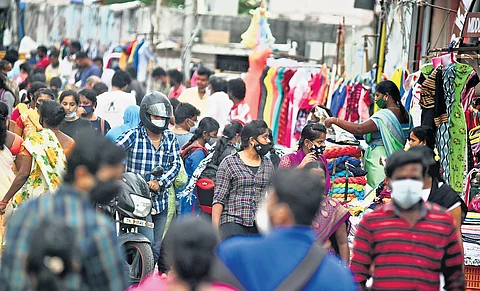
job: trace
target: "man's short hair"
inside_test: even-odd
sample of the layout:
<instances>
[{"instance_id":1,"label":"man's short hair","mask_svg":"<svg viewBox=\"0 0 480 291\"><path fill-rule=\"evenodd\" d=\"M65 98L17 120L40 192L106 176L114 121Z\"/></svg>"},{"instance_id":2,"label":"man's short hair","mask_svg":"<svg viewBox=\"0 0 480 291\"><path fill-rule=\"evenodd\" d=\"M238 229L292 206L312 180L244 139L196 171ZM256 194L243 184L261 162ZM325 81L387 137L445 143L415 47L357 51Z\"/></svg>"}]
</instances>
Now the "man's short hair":
<instances>
[{"instance_id":1,"label":"man's short hair","mask_svg":"<svg viewBox=\"0 0 480 291\"><path fill-rule=\"evenodd\" d=\"M33 74L30 81L33 83L34 82L48 83L46 81L46 77L45 73L33 73Z\"/></svg>"},{"instance_id":2,"label":"man's short hair","mask_svg":"<svg viewBox=\"0 0 480 291\"><path fill-rule=\"evenodd\" d=\"M385 168L386 174L388 178L391 178L397 169L410 164L418 164L422 166L422 175L425 176L427 171L427 167L425 164L423 156L417 152L400 150L395 152L389 157L388 156L387 162Z\"/></svg>"},{"instance_id":3,"label":"man's short hair","mask_svg":"<svg viewBox=\"0 0 480 291\"><path fill-rule=\"evenodd\" d=\"M245 97L246 91L246 87L244 81L240 78L236 78L238 79L235 79L228 81L227 86L227 92L231 93L233 96L234 97L240 100L243 100Z\"/></svg>"},{"instance_id":4,"label":"man's short hair","mask_svg":"<svg viewBox=\"0 0 480 291\"><path fill-rule=\"evenodd\" d=\"M167 75L166 71L162 68L160 67L155 68L152 72L152 77L156 77L167 76Z\"/></svg>"},{"instance_id":5,"label":"man's short hair","mask_svg":"<svg viewBox=\"0 0 480 291\"><path fill-rule=\"evenodd\" d=\"M204 76L211 77L209 76L213 73L207 68L202 66L203 67L200 67L197 71L197 75L200 76Z\"/></svg>"},{"instance_id":6,"label":"man's short hair","mask_svg":"<svg viewBox=\"0 0 480 291\"><path fill-rule=\"evenodd\" d=\"M137 70L132 66L128 66L126 69L126 71L130 76L132 79L136 79L137 77Z\"/></svg>"},{"instance_id":7,"label":"man's short hair","mask_svg":"<svg viewBox=\"0 0 480 291\"><path fill-rule=\"evenodd\" d=\"M84 59L88 58L88 56L85 52L81 51L78 51L75 56L76 56L76 59Z\"/></svg>"},{"instance_id":8,"label":"man's short hair","mask_svg":"<svg viewBox=\"0 0 480 291\"><path fill-rule=\"evenodd\" d=\"M169 70L167 74L168 74L169 78L174 80L178 83L181 84L183 81L183 74L179 71L175 69L170 69L172 70Z\"/></svg>"},{"instance_id":9,"label":"man's short hair","mask_svg":"<svg viewBox=\"0 0 480 291\"><path fill-rule=\"evenodd\" d=\"M88 84L96 82L100 82L101 80L98 76L94 75L90 76L86 79L86 84Z\"/></svg>"},{"instance_id":10,"label":"man's short hair","mask_svg":"<svg viewBox=\"0 0 480 291\"><path fill-rule=\"evenodd\" d=\"M324 184L317 175L308 170L303 169L301 170L294 169L292 170L282 170L273 175L273 187L278 199L278 203L285 203L289 207L297 225L301 225L310 226L317 213L321 203L324 198ZM301 184L297 182L301 180Z\"/></svg>"},{"instance_id":11,"label":"man's short hair","mask_svg":"<svg viewBox=\"0 0 480 291\"><path fill-rule=\"evenodd\" d=\"M46 47L42 45L41 45L37 47L37 51L38 50L44 53L45 54L47 54L47 50L48 51Z\"/></svg>"},{"instance_id":12,"label":"man's short hair","mask_svg":"<svg viewBox=\"0 0 480 291\"><path fill-rule=\"evenodd\" d=\"M117 70L114 74L112 78L112 86L119 88L123 88L126 86L130 85L131 81L131 79L130 75L126 72L122 70Z\"/></svg>"},{"instance_id":13,"label":"man's short hair","mask_svg":"<svg viewBox=\"0 0 480 291\"><path fill-rule=\"evenodd\" d=\"M226 94L227 88L227 82L225 79L212 75L209 79L209 83L212 88L214 92L225 92Z\"/></svg>"},{"instance_id":14,"label":"man's short hair","mask_svg":"<svg viewBox=\"0 0 480 291\"><path fill-rule=\"evenodd\" d=\"M99 57L97 57L93 59L93 62L101 62L103 66L103 58Z\"/></svg>"},{"instance_id":15,"label":"man's short hair","mask_svg":"<svg viewBox=\"0 0 480 291\"><path fill-rule=\"evenodd\" d=\"M77 50L75 51L81 51L81 45L79 41L72 41L70 44L71 47L75 49Z\"/></svg>"},{"instance_id":16,"label":"man's short hair","mask_svg":"<svg viewBox=\"0 0 480 291\"><path fill-rule=\"evenodd\" d=\"M50 89L46 88L42 88L37 91L36 92L33 99L34 102L38 102L37 101L41 94L42 95L46 95L50 97L52 101L56 99L56 94Z\"/></svg>"},{"instance_id":17,"label":"man's short hair","mask_svg":"<svg viewBox=\"0 0 480 291\"><path fill-rule=\"evenodd\" d=\"M68 183L73 183L75 180L75 172L78 167L85 166L90 174L96 175L101 166L106 165L113 166L122 163L124 156L124 152L122 148L117 146L112 142L101 135L97 134L93 129L85 129L79 132L75 146L67 159L67 170L63 180Z\"/></svg>"},{"instance_id":18,"label":"man's short hair","mask_svg":"<svg viewBox=\"0 0 480 291\"><path fill-rule=\"evenodd\" d=\"M192 105L188 103L180 103L175 110L174 115L176 124L180 124L184 122L186 119L190 119L200 115L201 113L197 108Z\"/></svg>"},{"instance_id":19,"label":"man's short hair","mask_svg":"<svg viewBox=\"0 0 480 291\"><path fill-rule=\"evenodd\" d=\"M108 91L109 90L107 85L106 84L102 82L99 82L95 84L92 89L97 95L98 96Z\"/></svg>"},{"instance_id":20,"label":"man's short hair","mask_svg":"<svg viewBox=\"0 0 480 291\"><path fill-rule=\"evenodd\" d=\"M58 77L53 77L50 81L50 87L54 86L55 87L58 89L60 89L62 86L62 80Z\"/></svg>"},{"instance_id":21,"label":"man's short hair","mask_svg":"<svg viewBox=\"0 0 480 291\"><path fill-rule=\"evenodd\" d=\"M51 51L49 55L51 57L58 58L59 56L59 52L57 51Z\"/></svg>"}]
</instances>

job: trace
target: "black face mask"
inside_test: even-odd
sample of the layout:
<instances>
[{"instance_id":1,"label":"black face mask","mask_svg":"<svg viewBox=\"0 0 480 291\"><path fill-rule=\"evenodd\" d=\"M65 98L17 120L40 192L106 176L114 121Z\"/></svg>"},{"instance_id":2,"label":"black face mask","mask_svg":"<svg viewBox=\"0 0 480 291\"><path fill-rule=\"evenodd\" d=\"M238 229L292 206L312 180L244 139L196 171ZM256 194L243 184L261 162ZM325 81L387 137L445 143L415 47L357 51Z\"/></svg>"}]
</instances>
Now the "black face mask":
<instances>
[{"instance_id":1,"label":"black face mask","mask_svg":"<svg viewBox=\"0 0 480 291\"><path fill-rule=\"evenodd\" d=\"M311 148L310 151L316 154L317 156L317 157L323 154L325 150L326 146L318 146L314 144Z\"/></svg>"},{"instance_id":2,"label":"black face mask","mask_svg":"<svg viewBox=\"0 0 480 291\"><path fill-rule=\"evenodd\" d=\"M93 202L101 204L107 204L112 201L113 198L117 195L120 190L120 186L119 186L117 181L100 181L98 179L96 184L90 192L90 197Z\"/></svg>"},{"instance_id":3,"label":"black face mask","mask_svg":"<svg viewBox=\"0 0 480 291\"><path fill-rule=\"evenodd\" d=\"M270 150L272 146L269 142L269 144L263 144L259 142L255 139L258 143L259 144L254 145L254 148L258 155L261 156L265 156Z\"/></svg>"}]
</instances>

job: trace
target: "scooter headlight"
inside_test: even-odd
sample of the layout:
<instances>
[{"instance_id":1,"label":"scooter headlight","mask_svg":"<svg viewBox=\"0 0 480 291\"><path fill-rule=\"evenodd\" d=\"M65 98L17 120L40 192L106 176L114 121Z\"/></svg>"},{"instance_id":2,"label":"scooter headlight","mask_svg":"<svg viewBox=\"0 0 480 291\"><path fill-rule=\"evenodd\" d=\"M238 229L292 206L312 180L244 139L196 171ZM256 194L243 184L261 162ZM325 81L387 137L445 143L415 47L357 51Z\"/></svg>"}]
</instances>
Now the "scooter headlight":
<instances>
[{"instance_id":1,"label":"scooter headlight","mask_svg":"<svg viewBox=\"0 0 480 291\"><path fill-rule=\"evenodd\" d=\"M150 214L152 206L152 202L151 200L137 195L131 194L130 197L131 197L133 201L135 206L134 209L133 214L138 217L146 217Z\"/></svg>"}]
</instances>

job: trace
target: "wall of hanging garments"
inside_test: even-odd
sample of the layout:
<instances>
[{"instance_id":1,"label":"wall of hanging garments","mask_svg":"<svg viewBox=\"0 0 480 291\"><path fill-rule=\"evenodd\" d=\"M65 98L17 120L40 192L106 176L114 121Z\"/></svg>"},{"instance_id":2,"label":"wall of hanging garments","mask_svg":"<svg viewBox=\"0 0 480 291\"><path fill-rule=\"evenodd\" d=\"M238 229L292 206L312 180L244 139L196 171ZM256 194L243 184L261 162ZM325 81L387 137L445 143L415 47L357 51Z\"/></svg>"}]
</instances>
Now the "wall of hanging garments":
<instances>
[{"instance_id":1,"label":"wall of hanging garments","mask_svg":"<svg viewBox=\"0 0 480 291\"><path fill-rule=\"evenodd\" d=\"M334 85L330 109L333 117L337 117L342 120L359 123L366 121L370 118L370 107L372 104L371 91L371 87L365 84L364 80L359 76L352 79L345 77L340 78Z\"/></svg>"},{"instance_id":2,"label":"wall of hanging garments","mask_svg":"<svg viewBox=\"0 0 480 291\"><path fill-rule=\"evenodd\" d=\"M480 81L476 71L468 64L454 62L452 63L440 63L424 65L419 71L411 74L406 78L402 87L404 91L402 102L413 118L414 126L425 125L434 129L436 140L436 148L440 157L440 161L444 179L457 193L462 193L464 179L467 171L473 167L474 158L480 150L478 146L473 148L469 145L468 132L473 129L478 122L478 111L471 108L475 93L475 87Z\"/></svg>"}]
</instances>

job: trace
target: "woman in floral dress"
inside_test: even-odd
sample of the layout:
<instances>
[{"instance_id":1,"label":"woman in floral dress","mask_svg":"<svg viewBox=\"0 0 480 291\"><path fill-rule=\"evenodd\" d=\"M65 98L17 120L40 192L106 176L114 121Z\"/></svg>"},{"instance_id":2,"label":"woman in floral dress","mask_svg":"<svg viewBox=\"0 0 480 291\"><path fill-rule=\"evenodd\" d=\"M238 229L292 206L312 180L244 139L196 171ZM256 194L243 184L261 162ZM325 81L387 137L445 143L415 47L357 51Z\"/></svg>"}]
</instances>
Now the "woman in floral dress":
<instances>
[{"instance_id":1,"label":"woman in floral dress","mask_svg":"<svg viewBox=\"0 0 480 291\"><path fill-rule=\"evenodd\" d=\"M61 184L62 176L66 169L66 157L74 147L75 141L60 131L58 127L65 117L65 111L60 104L53 101L43 101L40 108L40 121L44 129L38 132L30 134L24 141L22 153L23 157L21 166L17 175L10 188L0 202L0 214L4 214L6 209L9 215L22 203L27 200L38 197L47 192L52 193Z\"/></svg>"}]
</instances>

